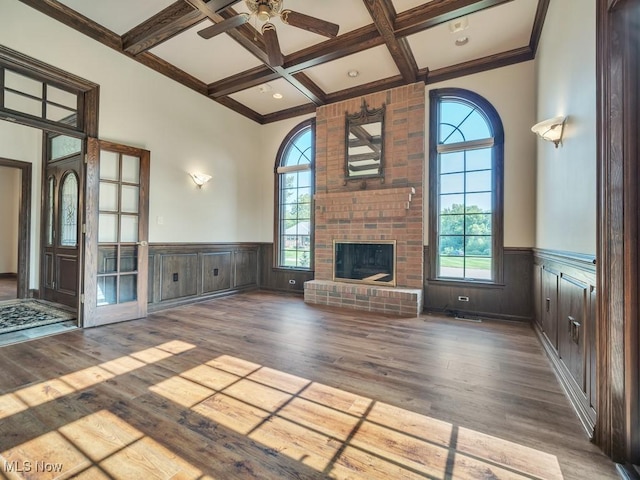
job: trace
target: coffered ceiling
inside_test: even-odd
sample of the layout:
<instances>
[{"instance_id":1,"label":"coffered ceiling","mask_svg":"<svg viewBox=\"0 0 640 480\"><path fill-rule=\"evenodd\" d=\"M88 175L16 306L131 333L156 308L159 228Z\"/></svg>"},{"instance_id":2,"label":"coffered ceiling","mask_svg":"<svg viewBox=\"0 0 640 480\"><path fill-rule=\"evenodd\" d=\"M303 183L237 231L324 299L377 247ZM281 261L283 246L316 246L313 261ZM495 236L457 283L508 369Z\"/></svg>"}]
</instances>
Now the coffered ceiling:
<instances>
[{"instance_id":1,"label":"coffered ceiling","mask_svg":"<svg viewBox=\"0 0 640 480\"><path fill-rule=\"evenodd\" d=\"M533 59L548 6L550 0L282 0L283 8L327 21L340 26L337 36L330 38L283 22L279 16L272 17L282 58L281 66L269 59L267 43L260 32L263 23L254 14L243 24L206 40L197 33L205 28L250 11L243 0L19 0L24 3L172 78L190 88L262 124L313 112L318 106L377 91L419 81L430 83Z\"/></svg>"}]
</instances>

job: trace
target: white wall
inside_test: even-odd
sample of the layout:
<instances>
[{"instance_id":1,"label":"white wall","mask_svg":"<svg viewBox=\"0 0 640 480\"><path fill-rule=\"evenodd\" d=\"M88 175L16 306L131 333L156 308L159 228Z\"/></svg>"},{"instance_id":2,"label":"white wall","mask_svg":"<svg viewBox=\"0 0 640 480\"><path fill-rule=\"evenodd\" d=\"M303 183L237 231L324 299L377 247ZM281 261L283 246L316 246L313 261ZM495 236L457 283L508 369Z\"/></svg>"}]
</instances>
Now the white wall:
<instances>
[{"instance_id":1,"label":"white wall","mask_svg":"<svg viewBox=\"0 0 640 480\"><path fill-rule=\"evenodd\" d=\"M471 90L487 99L495 108L499 114L503 123L505 139L504 164L504 247L533 247L535 239L535 207L536 203L535 166L536 139L530 130L535 121L536 92L534 62L530 61L439 83L426 85L426 104L425 193L425 244L428 244L428 190L429 93L431 89L456 87Z\"/></svg>"},{"instance_id":2,"label":"white wall","mask_svg":"<svg viewBox=\"0 0 640 480\"><path fill-rule=\"evenodd\" d=\"M42 132L37 129L0 120L0 157L12 160L17 160L32 163L31 227L30 256L30 277L29 288L38 288L39 280L39 258L41 183L41 154ZM17 215L18 210L19 186L13 197L14 204L7 211ZM0 213L0 221L4 224L5 213ZM17 242L18 232L10 235ZM17 182L21 182L21 175L17 173ZM16 242L15 251L17 265L17 244ZM0 272L4 271L0 267Z\"/></svg>"},{"instance_id":3,"label":"white wall","mask_svg":"<svg viewBox=\"0 0 640 480\"><path fill-rule=\"evenodd\" d=\"M17 273L17 259L18 237L19 232L18 227L18 217L21 174L19 169L7 167L0 167L0 224L2 227L0 230L0 273Z\"/></svg>"},{"instance_id":4,"label":"white wall","mask_svg":"<svg viewBox=\"0 0 640 480\"><path fill-rule=\"evenodd\" d=\"M537 198L537 226L536 247L590 254L596 254L596 157L596 84L595 61L595 0L552 0L546 18L536 61L538 88L537 115L539 121L559 115L568 115L562 145L557 149L549 142L538 141L537 170L538 193Z\"/></svg>"},{"instance_id":5,"label":"white wall","mask_svg":"<svg viewBox=\"0 0 640 480\"><path fill-rule=\"evenodd\" d=\"M261 226L261 189L259 144L260 126L255 123L114 51L14 0L0 0L0 44L94 82L100 85L99 138L151 150L150 224L150 242L215 242L256 241L262 239ZM199 191L186 173L196 170L213 175L213 179ZM159 225L158 217L162 217L164 223Z\"/></svg>"}]
</instances>

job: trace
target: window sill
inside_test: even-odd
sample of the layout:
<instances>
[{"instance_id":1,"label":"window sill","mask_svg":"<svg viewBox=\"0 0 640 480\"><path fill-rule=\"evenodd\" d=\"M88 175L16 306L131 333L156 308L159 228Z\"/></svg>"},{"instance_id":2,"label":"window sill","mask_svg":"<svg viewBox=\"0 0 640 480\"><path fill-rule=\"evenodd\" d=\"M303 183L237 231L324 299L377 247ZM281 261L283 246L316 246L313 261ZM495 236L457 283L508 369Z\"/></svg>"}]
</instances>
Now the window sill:
<instances>
[{"instance_id":1,"label":"window sill","mask_svg":"<svg viewBox=\"0 0 640 480\"><path fill-rule=\"evenodd\" d=\"M277 272L292 272L309 273L313 274L314 270L310 269L291 267L284 267L274 266L276 267L272 267L272 271Z\"/></svg>"},{"instance_id":2,"label":"window sill","mask_svg":"<svg viewBox=\"0 0 640 480\"><path fill-rule=\"evenodd\" d=\"M426 283L430 285L445 286L477 287L478 288L492 288L501 289L507 286L503 283L484 281L460 280L451 279L453 280L439 278L433 279L426 279Z\"/></svg>"}]
</instances>

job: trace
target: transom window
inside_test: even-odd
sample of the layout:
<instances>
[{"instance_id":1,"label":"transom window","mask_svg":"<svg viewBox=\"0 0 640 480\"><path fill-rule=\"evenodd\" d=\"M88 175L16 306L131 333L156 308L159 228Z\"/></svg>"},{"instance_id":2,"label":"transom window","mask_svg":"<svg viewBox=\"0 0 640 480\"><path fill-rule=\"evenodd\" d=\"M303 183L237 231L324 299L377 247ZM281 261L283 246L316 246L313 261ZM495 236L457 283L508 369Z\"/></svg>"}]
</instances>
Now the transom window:
<instances>
[{"instance_id":1,"label":"transom window","mask_svg":"<svg viewBox=\"0 0 640 480\"><path fill-rule=\"evenodd\" d=\"M492 105L482 97L470 91L459 89L442 89L431 91L430 173L431 195L430 217L431 277L446 280L501 282L502 248L502 236L503 130L501 120Z\"/></svg>"},{"instance_id":2,"label":"transom window","mask_svg":"<svg viewBox=\"0 0 640 480\"><path fill-rule=\"evenodd\" d=\"M279 150L276 167L276 188L277 192L276 223L276 245L277 251L276 266L284 268L301 269L310 269L312 264L312 247L313 233L312 210L312 200L314 184L314 122L310 120L304 122L293 129L286 137Z\"/></svg>"},{"instance_id":3,"label":"transom window","mask_svg":"<svg viewBox=\"0 0 640 480\"><path fill-rule=\"evenodd\" d=\"M0 109L20 115L24 115L34 119L39 119L51 124L60 124L81 132L83 126L79 124L80 118L78 114L80 110L82 97L80 93L65 90L45 80L34 78L0 66L0 85L2 91L0 97Z\"/></svg>"}]
</instances>

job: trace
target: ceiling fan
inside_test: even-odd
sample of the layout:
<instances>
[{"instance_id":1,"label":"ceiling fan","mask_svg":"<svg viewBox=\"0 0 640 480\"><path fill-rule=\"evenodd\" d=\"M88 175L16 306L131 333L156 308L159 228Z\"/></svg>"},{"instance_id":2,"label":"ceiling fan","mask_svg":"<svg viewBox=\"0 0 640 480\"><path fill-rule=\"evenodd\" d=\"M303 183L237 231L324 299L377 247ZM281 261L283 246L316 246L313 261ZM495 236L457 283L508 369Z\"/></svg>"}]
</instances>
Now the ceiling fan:
<instances>
[{"instance_id":1,"label":"ceiling fan","mask_svg":"<svg viewBox=\"0 0 640 480\"><path fill-rule=\"evenodd\" d=\"M339 25L314 17L290 10L282 10L284 0L244 0L250 13L241 13L197 32L202 38L209 39L219 34L240 26L248 22L252 16L264 23L261 30L265 43L269 66L278 67L284 63L275 26L269 21L274 17L280 17L283 23L331 38L337 36Z\"/></svg>"}]
</instances>

